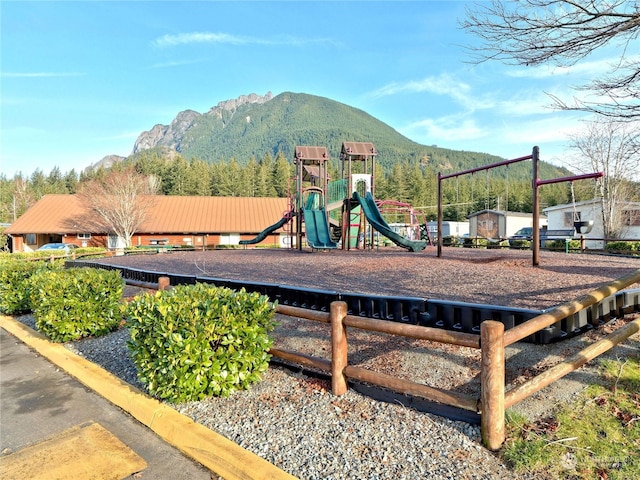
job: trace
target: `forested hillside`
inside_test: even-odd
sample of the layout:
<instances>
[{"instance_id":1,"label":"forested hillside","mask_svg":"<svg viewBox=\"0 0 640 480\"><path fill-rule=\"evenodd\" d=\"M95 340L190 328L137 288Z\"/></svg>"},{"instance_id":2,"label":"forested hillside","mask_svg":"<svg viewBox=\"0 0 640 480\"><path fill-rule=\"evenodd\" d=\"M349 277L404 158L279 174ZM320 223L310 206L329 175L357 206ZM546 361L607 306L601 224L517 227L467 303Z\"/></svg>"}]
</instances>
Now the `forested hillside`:
<instances>
[{"instance_id":1,"label":"forested hillside","mask_svg":"<svg viewBox=\"0 0 640 480\"><path fill-rule=\"evenodd\" d=\"M0 223L11 223L46 193L75 193L85 181L105 174L111 169L134 168L137 172L156 177L160 194L171 195L257 196L285 196L291 194L293 174L292 158L295 145L327 146L331 155L330 172L332 180L339 178L341 145L346 141L365 141L373 143L377 148L376 198L402 201L421 208L430 219L435 217L438 172L445 174L497 162L503 159L486 153L458 151L417 144L365 112L329 99L305 94L284 93L259 103L223 102L206 114L189 113L190 123L180 131L181 138L176 138L176 130L171 130L172 140L179 148L149 144L124 160L109 156L108 167L89 168L82 172L64 172L58 167L47 173L38 170L27 176L19 174L10 179L0 175ZM531 211L531 161L444 182L445 214L448 220L461 220L469 213L486 207L527 212ZM568 202L570 198L568 185L558 184L543 187L540 192L543 206ZM566 170L541 161L540 178L552 178L569 175ZM585 186L584 198L592 198L593 193ZM514 152L514 157L527 156L530 152ZM157 126L161 132L170 130L169 126ZM185 112L181 112L175 119L185 119Z\"/></svg>"}]
</instances>

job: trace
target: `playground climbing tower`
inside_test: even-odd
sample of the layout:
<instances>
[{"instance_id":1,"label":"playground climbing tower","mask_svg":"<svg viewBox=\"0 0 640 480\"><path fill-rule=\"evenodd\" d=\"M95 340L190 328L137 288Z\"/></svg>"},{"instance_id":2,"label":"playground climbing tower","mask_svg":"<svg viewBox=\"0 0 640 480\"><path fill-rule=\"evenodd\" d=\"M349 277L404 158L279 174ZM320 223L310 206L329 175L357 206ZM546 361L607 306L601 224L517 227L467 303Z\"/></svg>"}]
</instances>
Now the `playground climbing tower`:
<instances>
[{"instance_id":1,"label":"playground climbing tower","mask_svg":"<svg viewBox=\"0 0 640 480\"><path fill-rule=\"evenodd\" d=\"M347 250L353 247L364 247L368 244L371 249L374 243L374 236L373 229L368 229L371 238L366 243L363 232L367 232L366 223L366 217L362 215L359 203L353 201L353 192L357 192L363 196L369 192L373 198L375 193L374 178L376 150L372 142L343 142L340 156L341 160L341 170L342 178L346 185L346 195L343 203L342 218L342 248Z\"/></svg>"},{"instance_id":2,"label":"playground climbing tower","mask_svg":"<svg viewBox=\"0 0 640 480\"><path fill-rule=\"evenodd\" d=\"M324 234L324 224L328 221L325 207L328 179L328 164L330 157L326 147L310 146L295 146L294 163L296 170L296 188L295 203L296 225L296 244L299 250L302 250L303 224L306 220L307 242L313 248L336 248ZM316 223L321 226L316 228Z\"/></svg>"}]
</instances>

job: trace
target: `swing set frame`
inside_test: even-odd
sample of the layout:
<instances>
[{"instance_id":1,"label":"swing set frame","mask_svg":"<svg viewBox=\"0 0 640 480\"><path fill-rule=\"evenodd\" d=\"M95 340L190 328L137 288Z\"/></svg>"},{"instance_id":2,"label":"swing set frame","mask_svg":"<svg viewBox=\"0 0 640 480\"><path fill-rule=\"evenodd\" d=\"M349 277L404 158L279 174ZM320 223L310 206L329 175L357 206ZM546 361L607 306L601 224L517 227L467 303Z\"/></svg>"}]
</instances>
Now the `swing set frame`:
<instances>
[{"instance_id":1,"label":"swing set frame","mask_svg":"<svg viewBox=\"0 0 640 480\"><path fill-rule=\"evenodd\" d=\"M572 182L580 180L598 178L604 176L604 172L597 172L579 175L576 175L544 180L539 180L539 146L534 146L531 155L503 161L454 173L443 175L440 171L438 174L438 184L437 193L438 197L437 214L438 241L437 242L437 256L441 258L443 245L442 236L439 234L442 230L443 214L443 196L442 181L448 179L500 167L532 159L532 214L533 218L532 241L532 248L533 252L532 263L533 266L539 266L540 248L540 232L539 228L540 218L540 209L539 188L544 185L566 182Z\"/></svg>"}]
</instances>

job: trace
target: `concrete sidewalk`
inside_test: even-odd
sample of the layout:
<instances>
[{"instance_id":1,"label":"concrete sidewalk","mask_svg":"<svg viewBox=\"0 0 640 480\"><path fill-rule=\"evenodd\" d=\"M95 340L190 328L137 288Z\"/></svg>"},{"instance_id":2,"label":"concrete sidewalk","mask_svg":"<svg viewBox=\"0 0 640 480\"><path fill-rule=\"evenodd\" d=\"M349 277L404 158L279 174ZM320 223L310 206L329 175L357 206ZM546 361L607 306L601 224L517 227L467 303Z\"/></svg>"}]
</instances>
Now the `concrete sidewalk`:
<instances>
[{"instance_id":1,"label":"concrete sidewalk","mask_svg":"<svg viewBox=\"0 0 640 480\"><path fill-rule=\"evenodd\" d=\"M292 479L293 477L230 441L183 416L169 407L137 390L94 364L76 355L61 345L48 342L43 336L10 317L0 316L0 416L0 473L3 458L27 446L37 444L69 428L90 422L98 423L147 462L147 468L128 478L153 479Z\"/></svg>"}]
</instances>

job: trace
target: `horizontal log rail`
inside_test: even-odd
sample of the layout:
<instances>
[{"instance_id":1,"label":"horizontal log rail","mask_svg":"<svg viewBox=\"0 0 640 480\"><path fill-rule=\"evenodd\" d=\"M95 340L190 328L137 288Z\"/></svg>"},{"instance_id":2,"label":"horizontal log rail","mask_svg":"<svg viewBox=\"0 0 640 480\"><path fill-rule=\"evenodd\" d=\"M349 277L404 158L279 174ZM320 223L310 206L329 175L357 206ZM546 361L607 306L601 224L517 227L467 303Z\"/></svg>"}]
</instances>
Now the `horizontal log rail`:
<instances>
[{"instance_id":1,"label":"horizontal log rail","mask_svg":"<svg viewBox=\"0 0 640 480\"><path fill-rule=\"evenodd\" d=\"M276 312L280 314L325 323L332 322L332 361L296 352L274 348L270 349L270 354L278 358L305 366L332 373L332 390L334 394L340 395L346 392L348 379L354 379L402 393L414 395L444 404L475 412L478 412L478 398L436 388L359 367L348 365L347 357L346 326L363 330L452 344L480 349L480 340L478 336L461 332L452 332L439 329L366 318L346 314L346 302L332 302L330 312L311 311L303 308L280 305L276 305Z\"/></svg>"},{"instance_id":2,"label":"horizontal log rail","mask_svg":"<svg viewBox=\"0 0 640 480\"><path fill-rule=\"evenodd\" d=\"M276 313L288 316L306 319L322 323L330 323L330 316L329 312L325 312L306 309L298 307L288 306L289 305L276 304Z\"/></svg>"},{"instance_id":3,"label":"horizontal log rail","mask_svg":"<svg viewBox=\"0 0 640 480\"><path fill-rule=\"evenodd\" d=\"M451 331L438 328L420 326L387 321L351 315L347 315L344 320L346 326L372 331L413 338L418 339L450 344L472 348L480 349L480 337L475 334Z\"/></svg>"},{"instance_id":4,"label":"horizontal log rail","mask_svg":"<svg viewBox=\"0 0 640 480\"><path fill-rule=\"evenodd\" d=\"M274 348L271 348L268 353L278 358L307 367L315 368L328 373L331 373L331 361L317 357L304 354L299 352Z\"/></svg>"},{"instance_id":5,"label":"horizontal log rail","mask_svg":"<svg viewBox=\"0 0 640 480\"><path fill-rule=\"evenodd\" d=\"M398 378L394 376L354 366L347 366L344 371L347 377L393 390L394 391L417 396L438 402L439 403L452 406L474 412L478 413L478 407L479 399L471 396L455 392L428 386L411 381Z\"/></svg>"},{"instance_id":6,"label":"horizontal log rail","mask_svg":"<svg viewBox=\"0 0 640 480\"><path fill-rule=\"evenodd\" d=\"M636 283L640 282L640 268L603 286L572 301L560 305L546 312L505 331L504 336L504 344L507 346L517 342L541 330L554 324L563 319L599 302L625 288Z\"/></svg>"},{"instance_id":7,"label":"horizontal log rail","mask_svg":"<svg viewBox=\"0 0 640 480\"><path fill-rule=\"evenodd\" d=\"M488 320L481 322L480 336L471 334L409 324L405 324L347 314L347 304L343 301L333 301L328 312L277 304L275 313L331 325L331 360L315 357L298 352L275 348L270 349L270 354L283 360L330 373L333 394L341 395L347 392L349 379L357 380L405 394L417 396L446 405L479 413L481 417L481 430L483 445L492 450L500 449L505 439L505 410L580 367L640 331L640 318L634 320L560 363L524 383L505 392L505 348L609 297L619 291L640 281L640 268L570 302L561 305L505 331L503 322ZM481 393L480 398L445 390L348 364L347 327L472 348L481 349ZM169 277L160 277L156 288L162 289L169 288Z\"/></svg>"},{"instance_id":8,"label":"horizontal log rail","mask_svg":"<svg viewBox=\"0 0 640 480\"><path fill-rule=\"evenodd\" d=\"M628 338L632 335L640 331L640 317L609 334L600 340L590 345L558 364L506 392L505 397L504 407L508 408L521 401L538 391L579 368L589 361L606 352Z\"/></svg>"}]
</instances>

